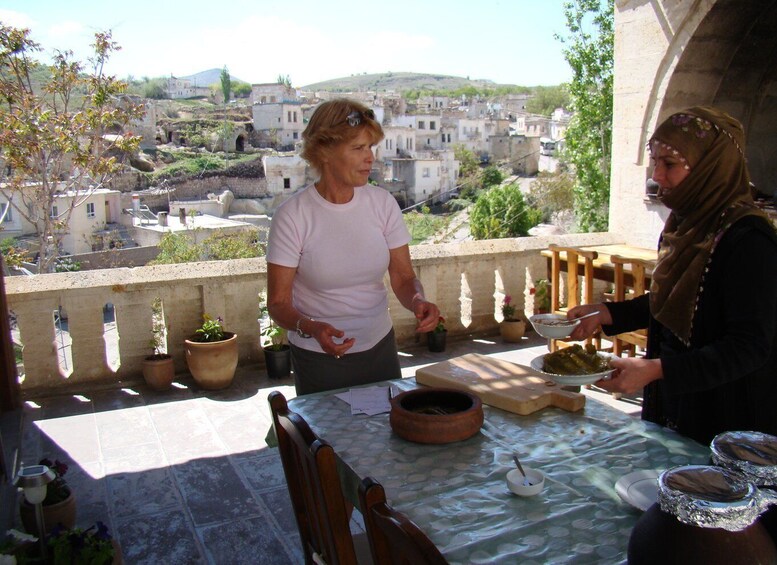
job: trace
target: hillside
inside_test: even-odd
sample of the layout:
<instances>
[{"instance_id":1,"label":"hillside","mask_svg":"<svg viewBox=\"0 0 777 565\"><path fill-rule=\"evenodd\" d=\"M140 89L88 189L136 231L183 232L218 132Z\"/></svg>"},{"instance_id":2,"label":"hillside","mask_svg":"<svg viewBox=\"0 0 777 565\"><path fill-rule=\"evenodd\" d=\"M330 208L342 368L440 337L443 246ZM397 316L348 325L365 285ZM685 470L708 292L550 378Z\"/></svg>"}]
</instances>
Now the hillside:
<instances>
[{"instance_id":1,"label":"hillside","mask_svg":"<svg viewBox=\"0 0 777 565\"><path fill-rule=\"evenodd\" d=\"M198 86L209 86L215 84L220 84L222 69L218 69L214 68L186 76L178 77L178 78L190 80ZM230 73L230 78L232 82L245 82L235 76Z\"/></svg>"},{"instance_id":2,"label":"hillside","mask_svg":"<svg viewBox=\"0 0 777 565\"><path fill-rule=\"evenodd\" d=\"M397 92L420 89L439 90L453 90L469 86L480 88L486 87L493 88L505 85L500 85L488 80L471 80L466 78L435 74L411 73L389 73L355 75L325 81L298 87L302 90L320 90L336 92L374 90L387 91L392 90Z\"/></svg>"}]
</instances>

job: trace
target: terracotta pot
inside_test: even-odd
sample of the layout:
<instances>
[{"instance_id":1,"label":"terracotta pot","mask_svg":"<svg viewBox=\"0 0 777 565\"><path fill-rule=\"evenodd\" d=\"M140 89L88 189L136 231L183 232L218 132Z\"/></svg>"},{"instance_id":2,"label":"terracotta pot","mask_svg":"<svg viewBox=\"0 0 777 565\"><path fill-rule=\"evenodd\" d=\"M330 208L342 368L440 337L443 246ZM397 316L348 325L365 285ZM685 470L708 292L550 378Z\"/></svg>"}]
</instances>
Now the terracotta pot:
<instances>
[{"instance_id":1,"label":"terracotta pot","mask_svg":"<svg viewBox=\"0 0 777 565\"><path fill-rule=\"evenodd\" d=\"M484 419L481 399L465 391L435 387L425 387L401 393L392 399L389 420L393 431L400 437L409 441L428 444L442 444L465 440L474 435L481 429Z\"/></svg>"},{"instance_id":2,"label":"terracotta pot","mask_svg":"<svg viewBox=\"0 0 777 565\"><path fill-rule=\"evenodd\" d=\"M525 333L526 323L521 320L514 320L512 321L503 321L500 325L500 331L503 341L510 343L517 343L521 341Z\"/></svg>"},{"instance_id":3,"label":"terracotta pot","mask_svg":"<svg viewBox=\"0 0 777 565\"><path fill-rule=\"evenodd\" d=\"M57 503L42 506L44 521L44 527L48 533L57 525L62 524L66 529L71 529L75 526L76 518L76 498L71 488L69 497ZM35 514L35 507L27 502L21 494L20 503L20 517L24 528L26 532L38 536L38 529Z\"/></svg>"},{"instance_id":4,"label":"terracotta pot","mask_svg":"<svg viewBox=\"0 0 777 565\"><path fill-rule=\"evenodd\" d=\"M175 373L173 360L171 355L166 354L148 356L144 360L142 366L143 375L146 382L152 389L160 391L169 389L175 377Z\"/></svg>"},{"instance_id":5,"label":"terracotta pot","mask_svg":"<svg viewBox=\"0 0 777 565\"><path fill-rule=\"evenodd\" d=\"M430 332L427 332L427 340L428 350L431 352L444 352L446 347L447 330L443 330L442 332L438 332L434 331Z\"/></svg>"},{"instance_id":6,"label":"terracotta pot","mask_svg":"<svg viewBox=\"0 0 777 565\"><path fill-rule=\"evenodd\" d=\"M237 333L224 332L225 339L217 342L199 342L189 339L185 340L185 351L187 366L195 381L201 388L209 390L216 390L228 387L233 380L238 361Z\"/></svg>"},{"instance_id":7,"label":"terracotta pot","mask_svg":"<svg viewBox=\"0 0 777 565\"><path fill-rule=\"evenodd\" d=\"M276 350L265 347L263 348L264 352L266 369L270 379L281 379L289 376L291 371L291 351L289 345L282 345L280 349Z\"/></svg>"},{"instance_id":8,"label":"terracotta pot","mask_svg":"<svg viewBox=\"0 0 777 565\"><path fill-rule=\"evenodd\" d=\"M664 563L674 563L706 565L712 563L733 564L772 563L777 562L777 551L767 531L760 523L756 522L743 530L731 532L720 528L705 528L682 523L674 516L661 510L658 503L654 503L639 519L633 529L628 544L628 564L633 565Z\"/></svg>"}]
</instances>

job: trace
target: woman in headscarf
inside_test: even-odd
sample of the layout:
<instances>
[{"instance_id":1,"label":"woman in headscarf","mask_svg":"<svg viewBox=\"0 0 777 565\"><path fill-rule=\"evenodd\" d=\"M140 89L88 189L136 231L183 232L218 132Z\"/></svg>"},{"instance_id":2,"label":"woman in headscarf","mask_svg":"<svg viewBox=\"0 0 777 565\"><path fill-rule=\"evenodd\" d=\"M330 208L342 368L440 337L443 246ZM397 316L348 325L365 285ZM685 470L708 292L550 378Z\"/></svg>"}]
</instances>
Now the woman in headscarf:
<instances>
[{"instance_id":1,"label":"woman in headscarf","mask_svg":"<svg viewBox=\"0 0 777 565\"><path fill-rule=\"evenodd\" d=\"M658 199L671 210L659 240L658 258L649 294L626 302L585 305L570 309L569 318L596 310L600 315L582 321L570 338L577 341L591 334L600 326L608 336L647 327L648 344L645 358L622 358L611 361L616 370L611 380L595 383L610 392L634 393L644 388L643 419L659 423L707 445L717 433L729 430L753 430L777 435L777 235L768 218L755 206L744 153L745 141L742 125L726 113L712 107L694 107L670 116L658 127L647 145L654 163L653 180L659 184Z\"/></svg>"}]
</instances>

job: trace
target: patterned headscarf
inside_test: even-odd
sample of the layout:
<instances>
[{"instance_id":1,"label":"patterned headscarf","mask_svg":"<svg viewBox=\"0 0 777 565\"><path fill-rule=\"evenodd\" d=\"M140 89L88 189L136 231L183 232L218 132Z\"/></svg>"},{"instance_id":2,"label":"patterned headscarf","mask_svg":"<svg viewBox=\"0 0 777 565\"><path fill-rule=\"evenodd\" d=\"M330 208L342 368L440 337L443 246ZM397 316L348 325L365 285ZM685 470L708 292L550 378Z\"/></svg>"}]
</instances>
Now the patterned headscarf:
<instances>
[{"instance_id":1,"label":"patterned headscarf","mask_svg":"<svg viewBox=\"0 0 777 565\"><path fill-rule=\"evenodd\" d=\"M717 242L729 227L743 216L753 214L765 215L754 206L749 176L744 155L745 139L741 123L724 112L711 107L694 107L668 117L656 130L648 143L652 153L659 145L671 151L690 171L689 175L671 191L659 190L658 198L671 210L661 236L657 265L654 271L650 292L651 313L661 324L668 328L687 346L690 342L693 318L705 268Z\"/></svg>"}]
</instances>

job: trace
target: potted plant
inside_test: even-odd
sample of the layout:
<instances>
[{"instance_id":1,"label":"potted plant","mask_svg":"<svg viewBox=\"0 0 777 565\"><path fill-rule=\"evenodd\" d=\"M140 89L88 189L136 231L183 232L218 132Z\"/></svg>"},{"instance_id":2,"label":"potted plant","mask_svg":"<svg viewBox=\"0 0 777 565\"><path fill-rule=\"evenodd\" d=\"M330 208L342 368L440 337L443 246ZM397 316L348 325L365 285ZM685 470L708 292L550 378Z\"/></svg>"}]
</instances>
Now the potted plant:
<instances>
[{"instance_id":1,"label":"potted plant","mask_svg":"<svg viewBox=\"0 0 777 565\"><path fill-rule=\"evenodd\" d=\"M505 295L502 306L503 321L500 325L500 331L503 341L510 343L515 343L520 342L524 335L526 326L524 321L520 317L516 317L516 309L512 302L511 296Z\"/></svg>"},{"instance_id":2,"label":"potted plant","mask_svg":"<svg viewBox=\"0 0 777 565\"><path fill-rule=\"evenodd\" d=\"M45 563L56 565L68 565L76 563L87 563L93 565L123 564L121 552L117 543L110 535L106 526L99 520L96 524L86 529L55 527L47 537L46 542L47 553ZM0 564L9 563L43 563L39 539L34 536L22 533L15 530L9 530L5 539L0 545ZM3 560L2 556L10 556L10 560Z\"/></svg>"},{"instance_id":3,"label":"potted plant","mask_svg":"<svg viewBox=\"0 0 777 565\"><path fill-rule=\"evenodd\" d=\"M123 562L120 550L103 522L97 520L96 524L86 529L79 528L67 529L61 528L53 530L48 540L48 546L54 564L87 563L91 565L105 565Z\"/></svg>"},{"instance_id":4,"label":"potted plant","mask_svg":"<svg viewBox=\"0 0 777 565\"><path fill-rule=\"evenodd\" d=\"M205 313L202 326L196 330L194 335L185 340L185 353L187 365L196 383L202 388L210 390L216 390L228 387L233 380L238 361L237 334L230 332L224 331L221 317L214 319Z\"/></svg>"},{"instance_id":5,"label":"potted plant","mask_svg":"<svg viewBox=\"0 0 777 565\"><path fill-rule=\"evenodd\" d=\"M447 330L445 327L445 319L441 316L439 316L437 325L431 332L427 332L427 344L429 352L441 352L445 351L446 345Z\"/></svg>"},{"instance_id":6,"label":"potted plant","mask_svg":"<svg viewBox=\"0 0 777 565\"><path fill-rule=\"evenodd\" d=\"M172 356L164 351L165 343L166 328L164 323L163 310L161 298L157 297L152 302L152 327L151 331L152 337L149 344L153 351L153 354L145 357L142 364L143 375L147 384L154 390L165 390L170 388L175 376L174 364Z\"/></svg>"},{"instance_id":7,"label":"potted plant","mask_svg":"<svg viewBox=\"0 0 777 565\"><path fill-rule=\"evenodd\" d=\"M269 316L268 308L264 305L261 309L261 317L259 320L261 345L264 352L265 362L266 367L269 378L274 379L278 379L288 377L291 372L291 354L290 347L286 342L287 331L279 325Z\"/></svg>"},{"instance_id":8,"label":"potted plant","mask_svg":"<svg viewBox=\"0 0 777 565\"><path fill-rule=\"evenodd\" d=\"M68 465L56 459L53 463L49 459L43 458L38 465L44 465L52 470L56 476L47 486L46 496L42 503L42 507L45 530L52 530L56 525L61 525L67 528L71 528L75 525L76 517L76 499L73 491L63 478L68 469ZM35 514L35 506L27 502L25 498L21 495L19 505L21 522L25 530L30 534L39 535Z\"/></svg>"}]
</instances>

